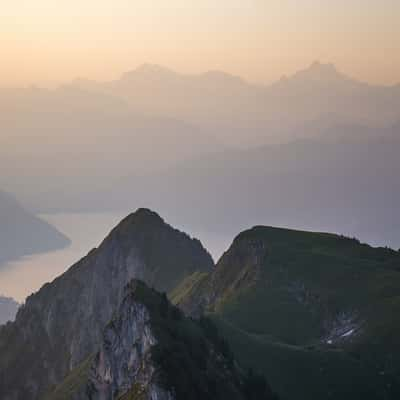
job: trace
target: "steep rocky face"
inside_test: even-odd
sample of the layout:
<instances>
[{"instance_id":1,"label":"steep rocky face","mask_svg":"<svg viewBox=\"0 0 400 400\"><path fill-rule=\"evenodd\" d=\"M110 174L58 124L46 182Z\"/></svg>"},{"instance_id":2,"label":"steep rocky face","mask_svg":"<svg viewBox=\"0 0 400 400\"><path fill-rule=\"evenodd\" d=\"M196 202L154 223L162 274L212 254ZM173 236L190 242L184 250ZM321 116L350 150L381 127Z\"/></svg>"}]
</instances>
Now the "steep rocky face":
<instances>
[{"instance_id":1,"label":"steep rocky face","mask_svg":"<svg viewBox=\"0 0 400 400\"><path fill-rule=\"evenodd\" d=\"M111 399L114 393L123 393L129 391L136 383L138 390L150 388L155 369L152 364L151 355L151 349L156 344L156 340L151 329L149 312L144 305L133 302L131 298L126 298L119 309L118 316L106 327L101 348L93 363L90 376L91 398L96 399Z\"/></svg>"},{"instance_id":2,"label":"steep rocky face","mask_svg":"<svg viewBox=\"0 0 400 400\"><path fill-rule=\"evenodd\" d=\"M99 350L94 356L89 358L89 362L84 362L80 368L81 380L77 379L77 374L73 372L53 391L48 395L47 399L65 399L72 398L76 400L108 400L125 398L134 399L144 399L174 400L173 394L161 387L156 378L157 367L152 358L152 350L157 343L151 324L150 312L146 305L138 301L135 291L137 286L141 285L140 289L149 293L154 296L141 282L133 281L126 289L125 297L112 320L104 330Z\"/></svg>"},{"instance_id":3,"label":"steep rocky face","mask_svg":"<svg viewBox=\"0 0 400 400\"><path fill-rule=\"evenodd\" d=\"M399 341L394 340L400 333L397 315L400 310L399 294L400 282L400 253L389 249L369 247L355 240L331 234L304 232L266 227L256 227L240 234L218 263L214 271L208 274L197 274L187 278L172 294L171 299L186 313L195 317L209 312L231 343L237 357L244 364L264 371L272 386L285 398L322 398L326 396L336 399L351 399L355 398L376 399L383 395L390 400L398 397L400 385ZM311 371L303 375L299 370Z\"/></svg>"},{"instance_id":4,"label":"steep rocky face","mask_svg":"<svg viewBox=\"0 0 400 400\"><path fill-rule=\"evenodd\" d=\"M157 368L153 362L151 352L157 341L152 331L150 313L144 304L135 302L134 293L130 293L124 300L119 309L117 317L106 327L100 350L96 356L91 368L87 392L90 399L106 400L116 398L134 392L138 397L151 399L156 398L162 400L174 399L172 394L160 387L156 382L155 375Z\"/></svg>"},{"instance_id":5,"label":"steep rocky face","mask_svg":"<svg viewBox=\"0 0 400 400\"><path fill-rule=\"evenodd\" d=\"M24 305L19 311L15 322L0 329L0 391L3 400L14 399L38 399L49 386L58 384L63 377L96 350L101 340L102 330L122 300L125 286L132 278L140 278L161 291L167 291L188 274L197 270L209 270L213 264L210 256L196 239L192 239L166 224L157 214L145 209L141 209L123 220L100 245L51 284L47 284L37 293L29 297Z\"/></svg>"},{"instance_id":6,"label":"steep rocky face","mask_svg":"<svg viewBox=\"0 0 400 400\"><path fill-rule=\"evenodd\" d=\"M149 288L141 281L132 281L125 290L125 296L114 317L104 331L99 351L87 362L78 367L57 387L46 396L46 400L140 400L194 400L207 398L215 400L219 399L244 400L272 400L274 396L265 382L250 380L238 369L225 344L218 335L210 321L197 322L184 317L179 310L170 304L166 297Z\"/></svg>"}]
</instances>

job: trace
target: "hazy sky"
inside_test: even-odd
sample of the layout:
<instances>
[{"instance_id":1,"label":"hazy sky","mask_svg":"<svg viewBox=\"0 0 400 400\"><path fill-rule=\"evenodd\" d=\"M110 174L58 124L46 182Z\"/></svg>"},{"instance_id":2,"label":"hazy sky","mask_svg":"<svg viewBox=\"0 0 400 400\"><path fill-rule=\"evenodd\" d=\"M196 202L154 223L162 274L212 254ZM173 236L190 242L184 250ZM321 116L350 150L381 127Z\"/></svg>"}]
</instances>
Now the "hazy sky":
<instances>
[{"instance_id":1,"label":"hazy sky","mask_svg":"<svg viewBox=\"0 0 400 400\"><path fill-rule=\"evenodd\" d=\"M317 59L334 63L343 71L365 81L389 84L400 82L400 0L124 0L0 0L0 86L36 84L47 85L75 78L79 76L95 79L112 79L144 62L162 64L183 72L194 73L210 69L219 69L243 76L250 80L266 82L279 78L283 74L290 74Z\"/></svg>"}]
</instances>

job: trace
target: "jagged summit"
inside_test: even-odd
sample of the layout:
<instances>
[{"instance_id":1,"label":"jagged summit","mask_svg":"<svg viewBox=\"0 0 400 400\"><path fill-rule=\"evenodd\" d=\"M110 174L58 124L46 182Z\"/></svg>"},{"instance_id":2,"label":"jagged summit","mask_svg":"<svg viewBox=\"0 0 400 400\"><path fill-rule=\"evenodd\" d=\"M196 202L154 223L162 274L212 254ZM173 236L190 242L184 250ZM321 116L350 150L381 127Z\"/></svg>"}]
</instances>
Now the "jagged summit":
<instances>
[{"instance_id":1,"label":"jagged summit","mask_svg":"<svg viewBox=\"0 0 400 400\"><path fill-rule=\"evenodd\" d=\"M320 72L330 73L333 74L337 74L338 72L337 68L336 68L335 64L331 63L323 63L317 60L310 65L308 69L309 71Z\"/></svg>"},{"instance_id":2,"label":"jagged summit","mask_svg":"<svg viewBox=\"0 0 400 400\"><path fill-rule=\"evenodd\" d=\"M211 84L215 83L241 85L239 86L247 85L246 81L242 78L231 74L221 70L210 70L197 74L190 74L177 72L167 67L149 63L145 63L133 70L124 73L120 80L121 82L138 81L143 83L147 81L150 82L176 82L177 80L181 82L194 82L198 81L198 83L203 84L208 81Z\"/></svg>"},{"instance_id":3,"label":"jagged summit","mask_svg":"<svg viewBox=\"0 0 400 400\"><path fill-rule=\"evenodd\" d=\"M153 279L158 280L162 286L156 286L158 289L168 291L174 287L171 280L178 261L173 255L180 254L181 256L180 262L183 262L186 266L187 271L204 270L212 268L214 264L211 256L198 239L190 237L189 235L171 226L157 213L147 208L140 208L126 217L110 232L101 245L101 248L105 248L114 247L116 243L120 249L135 249L135 253L147 260L148 266L152 272ZM167 258L159 257L162 254L169 254ZM145 278L140 277L150 283Z\"/></svg>"},{"instance_id":4,"label":"jagged summit","mask_svg":"<svg viewBox=\"0 0 400 400\"><path fill-rule=\"evenodd\" d=\"M319 61L314 61L310 66L304 69L297 72L293 75L291 79L302 80L313 82L324 82L347 81L351 80L350 78L340 72L337 68L333 63L322 63Z\"/></svg>"},{"instance_id":5,"label":"jagged summit","mask_svg":"<svg viewBox=\"0 0 400 400\"><path fill-rule=\"evenodd\" d=\"M146 222L150 220L150 219L155 221L156 220L160 222L164 222L164 219L156 212L148 208L141 207L127 216L124 220L148 220L144 222Z\"/></svg>"},{"instance_id":6,"label":"jagged summit","mask_svg":"<svg viewBox=\"0 0 400 400\"><path fill-rule=\"evenodd\" d=\"M124 218L114 229L114 231L125 228L129 227L134 228L132 227L137 227L140 225L146 225L151 224L152 226L157 225L161 225L166 224L164 220L158 213L147 208L138 208L136 211L131 213Z\"/></svg>"},{"instance_id":7,"label":"jagged summit","mask_svg":"<svg viewBox=\"0 0 400 400\"><path fill-rule=\"evenodd\" d=\"M121 81L126 81L133 80L139 78L143 78L150 79L159 78L174 77L178 75L175 71L166 67L160 65L148 63L145 63L130 71L125 72L121 77Z\"/></svg>"}]
</instances>

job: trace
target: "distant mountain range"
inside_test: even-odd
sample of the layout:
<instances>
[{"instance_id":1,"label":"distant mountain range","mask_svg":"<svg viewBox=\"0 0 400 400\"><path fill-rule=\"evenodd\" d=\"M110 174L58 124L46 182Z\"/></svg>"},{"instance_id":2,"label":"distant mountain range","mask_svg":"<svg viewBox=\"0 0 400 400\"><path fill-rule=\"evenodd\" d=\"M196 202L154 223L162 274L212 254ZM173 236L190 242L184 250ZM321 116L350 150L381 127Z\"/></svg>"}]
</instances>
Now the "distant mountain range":
<instances>
[{"instance_id":1,"label":"distant mountain range","mask_svg":"<svg viewBox=\"0 0 400 400\"><path fill-rule=\"evenodd\" d=\"M0 191L0 269L2 263L25 255L52 250L63 247L70 243L68 239L56 229L44 221L25 210L12 196Z\"/></svg>"},{"instance_id":2,"label":"distant mountain range","mask_svg":"<svg viewBox=\"0 0 400 400\"><path fill-rule=\"evenodd\" d=\"M0 392L4 400L40 399L53 400L152 400L223 399L246 400L276 400L275 390L282 399L380 400L396 400L400 392L399 303L400 253L386 248L374 248L343 236L258 226L240 233L216 265L199 241L173 228L150 209L139 209L121 222L100 245L62 275L28 298L18 312L15 322L0 328ZM186 314L170 304L168 298Z\"/></svg>"},{"instance_id":3,"label":"distant mountain range","mask_svg":"<svg viewBox=\"0 0 400 400\"><path fill-rule=\"evenodd\" d=\"M398 205L400 201L399 153L400 149L400 125L379 131L361 126L344 124L337 128L321 129L319 124L315 123L312 129L320 134L313 138L294 141L286 144L262 146L250 149L219 152L185 162L161 172L139 176L127 176L111 183L113 190L88 187L83 189L73 204L88 209L95 204L120 210L128 210L132 203L149 205L160 210L178 225L191 227L200 231L212 231L225 235L231 235L247 226L261 223L320 231L330 231L358 237L363 241L377 245L386 245L396 249L400 248L400 220L398 214Z\"/></svg>"},{"instance_id":4,"label":"distant mountain range","mask_svg":"<svg viewBox=\"0 0 400 400\"><path fill-rule=\"evenodd\" d=\"M156 176L146 176L145 181L151 189L138 195L140 202L157 206L169 215L177 215L176 221L226 233L237 231L246 226L262 223L322 231L331 231L357 237L370 243L400 248L400 220L398 216L398 205L400 201L400 163L398 155L400 150L400 125L378 131L352 125L342 125L339 129L319 130L320 134L314 138L295 141L287 144L265 146L247 150L227 151L190 161ZM134 193L128 188L145 186L141 181L132 179L130 186L126 180L124 198L133 197ZM196 204L196 213L192 208Z\"/></svg>"},{"instance_id":5,"label":"distant mountain range","mask_svg":"<svg viewBox=\"0 0 400 400\"><path fill-rule=\"evenodd\" d=\"M19 305L14 299L8 297L0 296L0 325L4 324L9 321L13 321L17 312Z\"/></svg>"},{"instance_id":6,"label":"distant mountain range","mask_svg":"<svg viewBox=\"0 0 400 400\"><path fill-rule=\"evenodd\" d=\"M195 228L217 229L230 234L254 223L276 224L301 228L332 231L354 235L372 243L400 247L400 224L396 216L399 199L398 159L400 128L400 85L376 86L354 80L337 70L334 65L316 62L307 68L270 85L256 85L217 70L197 75L184 75L160 66L146 64L111 82L96 82L79 79L55 90L30 89L0 90L1 129L4 133L0 139L0 186L17 195L24 205L38 211L86 211L125 210L145 204L162 211L177 223L193 223Z\"/></svg>"},{"instance_id":7,"label":"distant mountain range","mask_svg":"<svg viewBox=\"0 0 400 400\"><path fill-rule=\"evenodd\" d=\"M220 71L211 71L198 75L183 75L157 65L145 64L125 74L118 80L105 83L81 80L71 83L73 87L115 96L123 99L134 109L149 114L157 114L172 117L189 122L210 132L224 141L228 145L252 146L274 142L277 143L302 137L302 133L296 130L305 123L327 116L334 115L337 121L350 121L362 124L389 125L399 121L400 95L400 84L391 87L375 86L357 81L338 71L334 65L316 62L307 68L268 86L251 84L240 78Z\"/></svg>"}]
</instances>

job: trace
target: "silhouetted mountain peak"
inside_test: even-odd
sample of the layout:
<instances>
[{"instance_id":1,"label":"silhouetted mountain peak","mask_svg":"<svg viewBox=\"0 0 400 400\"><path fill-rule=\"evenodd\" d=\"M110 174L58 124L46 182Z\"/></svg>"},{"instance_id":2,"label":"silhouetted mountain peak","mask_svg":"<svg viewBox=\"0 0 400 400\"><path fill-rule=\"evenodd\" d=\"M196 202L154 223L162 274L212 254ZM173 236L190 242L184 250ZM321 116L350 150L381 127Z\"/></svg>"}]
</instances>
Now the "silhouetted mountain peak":
<instances>
[{"instance_id":1,"label":"silhouetted mountain peak","mask_svg":"<svg viewBox=\"0 0 400 400\"><path fill-rule=\"evenodd\" d=\"M338 71L336 67L333 63L321 63L320 61L316 60L310 65L309 70L312 70L322 72L320 71L325 72L333 74L338 74Z\"/></svg>"},{"instance_id":2,"label":"silhouetted mountain peak","mask_svg":"<svg viewBox=\"0 0 400 400\"><path fill-rule=\"evenodd\" d=\"M155 64L148 63L144 63L135 69L127 72L122 75L121 80L126 81L133 80L139 78L144 78L149 79L171 77L176 77L177 73L169 68Z\"/></svg>"},{"instance_id":3,"label":"silhouetted mountain peak","mask_svg":"<svg viewBox=\"0 0 400 400\"><path fill-rule=\"evenodd\" d=\"M322 63L318 61L314 61L309 67L296 73L294 76L294 78L310 80L319 81L327 81L346 80L350 79L338 71L335 65L331 63Z\"/></svg>"},{"instance_id":4,"label":"silhouetted mountain peak","mask_svg":"<svg viewBox=\"0 0 400 400\"><path fill-rule=\"evenodd\" d=\"M157 223L158 224L165 224L164 220L155 212L147 208L138 208L136 211L130 214L122 220L120 224L116 228L117 230L119 226L133 225L145 225Z\"/></svg>"}]
</instances>

